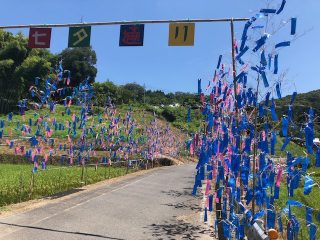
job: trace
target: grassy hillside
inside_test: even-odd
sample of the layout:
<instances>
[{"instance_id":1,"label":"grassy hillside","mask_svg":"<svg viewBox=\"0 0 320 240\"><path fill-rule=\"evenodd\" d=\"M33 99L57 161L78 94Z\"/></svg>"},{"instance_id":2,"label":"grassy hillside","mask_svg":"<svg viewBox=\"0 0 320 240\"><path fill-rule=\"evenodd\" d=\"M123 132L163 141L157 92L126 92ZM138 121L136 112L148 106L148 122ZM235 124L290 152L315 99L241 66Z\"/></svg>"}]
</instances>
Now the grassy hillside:
<instances>
[{"instance_id":1,"label":"grassy hillside","mask_svg":"<svg viewBox=\"0 0 320 240\"><path fill-rule=\"evenodd\" d=\"M183 146L187 138L185 133L166 120L159 111L159 117L151 111L147 111L144 107L123 105L119 106L116 110L110 110L106 115L103 108L94 107L91 114L87 116L86 124L82 127L80 121L75 121L75 116L80 117L81 108L77 106L66 107L57 104L54 113L45 108L37 111L27 110L24 116L14 115L10 121L7 115L1 115L0 120L4 122L4 127L0 126L0 131L3 131L3 135L0 139L0 207L10 204L46 196L69 190L106 179L123 175L154 164L143 154L156 146L155 151L163 155L178 154L182 156L187 153ZM38 128L42 128L37 135L42 137L37 147L30 147L29 138L36 134ZM31 149L37 157L38 169L34 172L34 164L31 157L25 157L25 152ZM82 143L79 142L84 129L89 130L85 138L85 149L82 153L79 149ZM126 159L144 159L139 163L130 167ZM45 171L41 167L45 155L48 156ZM115 117L120 119L116 127L110 127L111 122L115 121ZM53 130L52 136L44 136L48 128ZM24 152L14 152L20 146L24 146ZM102 157L106 157L114 162L102 162ZM85 162L83 166L77 156L81 156ZM76 149L70 155L69 148L74 146ZM66 149L60 149L61 145L66 145ZM105 147L96 140L102 140ZM132 134L128 133L133 125ZM71 164L68 157L74 160ZM50 143L50 139L54 139L54 143ZM131 145L133 140L137 143ZM38 152L42 145L43 149ZM9 147L11 141L13 146ZM116 152L116 157L112 154ZM52 150L53 154L49 155ZM73 128L73 124L77 125Z\"/></svg>"}]
</instances>

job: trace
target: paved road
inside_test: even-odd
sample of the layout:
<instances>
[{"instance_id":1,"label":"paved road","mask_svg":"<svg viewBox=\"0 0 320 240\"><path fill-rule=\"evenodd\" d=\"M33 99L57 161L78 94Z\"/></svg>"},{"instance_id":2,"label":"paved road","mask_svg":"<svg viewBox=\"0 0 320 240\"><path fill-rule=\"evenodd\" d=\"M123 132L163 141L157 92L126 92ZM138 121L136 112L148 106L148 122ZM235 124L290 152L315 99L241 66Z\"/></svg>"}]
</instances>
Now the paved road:
<instances>
[{"instance_id":1,"label":"paved road","mask_svg":"<svg viewBox=\"0 0 320 240\"><path fill-rule=\"evenodd\" d=\"M77 239L85 240L100 239L112 239L116 240L129 239L199 239L209 235L208 230L199 223L200 219L199 199L195 198L190 195L193 182L194 165L183 165L159 168L141 175L131 177L115 183L105 184L91 190L72 195L67 200L49 204L33 210L8 217L0 217L0 239L38 240Z\"/></svg>"}]
</instances>

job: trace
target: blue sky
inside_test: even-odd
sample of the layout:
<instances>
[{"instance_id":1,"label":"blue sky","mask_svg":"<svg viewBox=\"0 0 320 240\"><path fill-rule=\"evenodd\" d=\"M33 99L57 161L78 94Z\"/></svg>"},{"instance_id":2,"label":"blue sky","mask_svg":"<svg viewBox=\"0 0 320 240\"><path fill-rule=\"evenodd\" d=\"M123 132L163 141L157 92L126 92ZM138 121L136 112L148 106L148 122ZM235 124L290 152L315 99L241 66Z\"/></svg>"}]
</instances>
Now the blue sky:
<instances>
[{"instance_id":1,"label":"blue sky","mask_svg":"<svg viewBox=\"0 0 320 240\"><path fill-rule=\"evenodd\" d=\"M182 91L195 92L198 78L202 78L205 86L212 77L219 54L224 54L226 58L230 55L230 32L228 23L203 23L196 24L195 47L168 47L168 24L145 25L144 47L118 47L120 26L98 26L92 28L91 43L97 54L98 60L97 66L98 70L97 81L104 81L108 79L118 84L133 82L144 84L150 89L158 89L168 92ZM81 18L86 22L99 21L131 20L170 19L240 17L251 17L255 12L269 4L277 7L282 0L161 0L57 0L53 1L43 0L31 0L27 1L15 0L6 1L2 0L1 5L3 10L0 16L0 25L60 23L80 22ZM298 33L313 29L293 43L289 50L283 51L281 58L281 64L282 70L289 69L283 94L288 94L294 90L305 92L320 88L320 80L316 71L320 66L319 60L320 48L318 41L320 34L318 15L320 7L320 0L289 0L281 18L286 19L293 17L298 17ZM67 47L68 35L68 28L54 28L52 33L51 52L58 52ZM236 23L236 37L240 39L244 23ZM28 34L28 29L23 29L23 33Z\"/></svg>"}]
</instances>

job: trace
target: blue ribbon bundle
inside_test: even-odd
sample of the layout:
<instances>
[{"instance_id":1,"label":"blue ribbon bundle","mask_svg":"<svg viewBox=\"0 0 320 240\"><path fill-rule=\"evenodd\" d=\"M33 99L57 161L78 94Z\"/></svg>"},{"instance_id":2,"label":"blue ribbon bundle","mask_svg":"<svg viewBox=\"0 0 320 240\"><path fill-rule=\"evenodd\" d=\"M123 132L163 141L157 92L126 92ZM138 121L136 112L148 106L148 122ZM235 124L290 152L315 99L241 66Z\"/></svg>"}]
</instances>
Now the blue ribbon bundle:
<instances>
[{"instance_id":1,"label":"blue ribbon bundle","mask_svg":"<svg viewBox=\"0 0 320 240\"><path fill-rule=\"evenodd\" d=\"M273 121L278 121L278 119L275 109L275 105L274 100L272 97L270 109L271 111L271 117Z\"/></svg>"},{"instance_id":2,"label":"blue ribbon bundle","mask_svg":"<svg viewBox=\"0 0 320 240\"><path fill-rule=\"evenodd\" d=\"M276 53L274 60L274 74L278 74L278 59L279 55L277 54Z\"/></svg>"}]
</instances>

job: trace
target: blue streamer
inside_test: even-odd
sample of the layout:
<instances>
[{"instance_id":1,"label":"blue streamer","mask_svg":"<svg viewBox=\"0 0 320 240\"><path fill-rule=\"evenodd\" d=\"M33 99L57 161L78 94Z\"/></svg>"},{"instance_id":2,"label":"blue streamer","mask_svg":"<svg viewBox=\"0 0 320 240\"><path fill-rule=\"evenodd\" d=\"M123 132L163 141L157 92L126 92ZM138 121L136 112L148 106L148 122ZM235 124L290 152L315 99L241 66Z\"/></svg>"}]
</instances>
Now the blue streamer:
<instances>
[{"instance_id":1,"label":"blue streamer","mask_svg":"<svg viewBox=\"0 0 320 240\"><path fill-rule=\"evenodd\" d=\"M191 108L188 109L187 118L187 122L191 122Z\"/></svg>"},{"instance_id":2,"label":"blue streamer","mask_svg":"<svg viewBox=\"0 0 320 240\"><path fill-rule=\"evenodd\" d=\"M275 45L275 48L286 47L290 46L290 41L283 41L285 42L281 42Z\"/></svg>"},{"instance_id":3,"label":"blue streamer","mask_svg":"<svg viewBox=\"0 0 320 240\"><path fill-rule=\"evenodd\" d=\"M272 93L268 92L267 92L265 100L265 106L268 107L269 105L270 94Z\"/></svg>"},{"instance_id":4,"label":"blue streamer","mask_svg":"<svg viewBox=\"0 0 320 240\"><path fill-rule=\"evenodd\" d=\"M274 64L274 74L278 74L278 54L275 55Z\"/></svg>"},{"instance_id":5,"label":"blue streamer","mask_svg":"<svg viewBox=\"0 0 320 240\"><path fill-rule=\"evenodd\" d=\"M264 210L262 210L258 212L253 216L253 220L255 220L263 217L265 213Z\"/></svg>"},{"instance_id":6,"label":"blue streamer","mask_svg":"<svg viewBox=\"0 0 320 240\"><path fill-rule=\"evenodd\" d=\"M269 14L273 14L277 12L277 10L275 9L262 9L261 8L260 13Z\"/></svg>"},{"instance_id":7,"label":"blue streamer","mask_svg":"<svg viewBox=\"0 0 320 240\"><path fill-rule=\"evenodd\" d=\"M242 56L249 50L249 47L247 46L243 49L242 49L240 53L236 56L236 60L240 61Z\"/></svg>"},{"instance_id":8,"label":"blue streamer","mask_svg":"<svg viewBox=\"0 0 320 240\"><path fill-rule=\"evenodd\" d=\"M314 123L308 123L305 129L305 135L306 147L309 154L312 154L313 152L313 147L314 131L312 125Z\"/></svg>"},{"instance_id":9,"label":"blue streamer","mask_svg":"<svg viewBox=\"0 0 320 240\"><path fill-rule=\"evenodd\" d=\"M314 187L314 182L312 178L309 176L305 176L304 189L304 193L305 195L309 195L311 193L312 189L313 185Z\"/></svg>"},{"instance_id":10,"label":"blue streamer","mask_svg":"<svg viewBox=\"0 0 320 240\"><path fill-rule=\"evenodd\" d=\"M297 18L291 18L291 35L295 35L296 33Z\"/></svg>"},{"instance_id":11,"label":"blue streamer","mask_svg":"<svg viewBox=\"0 0 320 240\"><path fill-rule=\"evenodd\" d=\"M249 204L253 198L253 190L252 189L248 189L248 191L247 191L245 196L246 204L246 205L250 205Z\"/></svg>"},{"instance_id":12,"label":"blue streamer","mask_svg":"<svg viewBox=\"0 0 320 240\"><path fill-rule=\"evenodd\" d=\"M237 75L235 80L241 82L242 82L243 77L247 74L244 72L242 72L238 75Z\"/></svg>"},{"instance_id":13,"label":"blue streamer","mask_svg":"<svg viewBox=\"0 0 320 240\"><path fill-rule=\"evenodd\" d=\"M273 131L271 134L271 142L270 140L271 144L271 155L275 155L275 148L277 140L276 137L276 132Z\"/></svg>"},{"instance_id":14,"label":"blue streamer","mask_svg":"<svg viewBox=\"0 0 320 240\"><path fill-rule=\"evenodd\" d=\"M307 224L311 224L312 222L312 213L313 209L309 207L306 207L306 222Z\"/></svg>"},{"instance_id":15,"label":"blue streamer","mask_svg":"<svg viewBox=\"0 0 320 240\"><path fill-rule=\"evenodd\" d=\"M271 116L273 121L278 121L278 119L275 109L275 105L273 97L272 99L270 108L271 112Z\"/></svg>"},{"instance_id":16,"label":"blue streamer","mask_svg":"<svg viewBox=\"0 0 320 240\"><path fill-rule=\"evenodd\" d=\"M317 147L316 156L316 167L320 167L320 147Z\"/></svg>"},{"instance_id":17,"label":"blue streamer","mask_svg":"<svg viewBox=\"0 0 320 240\"><path fill-rule=\"evenodd\" d=\"M316 240L317 225L316 227L316 225L312 223L311 225L310 223L310 228L309 239L312 240Z\"/></svg>"},{"instance_id":18,"label":"blue streamer","mask_svg":"<svg viewBox=\"0 0 320 240\"><path fill-rule=\"evenodd\" d=\"M293 92L290 103L291 106L293 104L297 95L297 92Z\"/></svg>"},{"instance_id":19,"label":"blue streamer","mask_svg":"<svg viewBox=\"0 0 320 240\"><path fill-rule=\"evenodd\" d=\"M209 211L212 212L213 210L213 195L209 195Z\"/></svg>"},{"instance_id":20,"label":"blue streamer","mask_svg":"<svg viewBox=\"0 0 320 240\"><path fill-rule=\"evenodd\" d=\"M280 214L278 217L278 222L279 232L282 233L283 231L283 225L282 220Z\"/></svg>"},{"instance_id":21,"label":"blue streamer","mask_svg":"<svg viewBox=\"0 0 320 240\"><path fill-rule=\"evenodd\" d=\"M201 79L198 79L198 94L200 95L202 93L201 84Z\"/></svg>"},{"instance_id":22,"label":"blue streamer","mask_svg":"<svg viewBox=\"0 0 320 240\"><path fill-rule=\"evenodd\" d=\"M287 117L283 117L282 120L282 135L285 137L289 136L288 135L288 128L289 122Z\"/></svg>"},{"instance_id":23,"label":"blue streamer","mask_svg":"<svg viewBox=\"0 0 320 240\"><path fill-rule=\"evenodd\" d=\"M220 67L220 66L222 59L222 55L219 55L218 64L217 65L217 69L221 68Z\"/></svg>"},{"instance_id":24,"label":"blue streamer","mask_svg":"<svg viewBox=\"0 0 320 240\"><path fill-rule=\"evenodd\" d=\"M240 51L242 51L244 48L246 43L247 37L246 35L242 40L241 43L240 47Z\"/></svg>"},{"instance_id":25,"label":"blue streamer","mask_svg":"<svg viewBox=\"0 0 320 240\"><path fill-rule=\"evenodd\" d=\"M265 88L269 87L269 85L266 75L267 74L263 71L261 71L261 74Z\"/></svg>"},{"instance_id":26,"label":"blue streamer","mask_svg":"<svg viewBox=\"0 0 320 240\"><path fill-rule=\"evenodd\" d=\"M264 170L265 166L266 166L265 153L261 152L259 156L259 170L260 172Z\"/></svg>"},{"instance_id":27,"label":"blue streamer","mask_svg":"<svg viewBox=\"0 0 320 240\"><path fill-rule=\"evenodd\" d=\"M286 0L283 0L280 7L276 13L276 14L280 14L283 10L285 6L286 2Z\"/></svg>"},{"instance_id":28,"label":"blue streamer","mask_svg":"<svg viewBox=\"0 0 320 240\"><path fill-rule=\"evenodd\" d=\"M205 208L204 215L204 222L207 222L207 208Z\"/></svg>"},{"instance_id":29,"label":"blue streamer","mask_svg":"<svg viewBox=\"0 0 320 240\"><path fill-rule=\"evenodd\" d=\"M257 45L256 46L253 50L253 52L256 52L257 51L265 44L268 37L269 36L265 35L263 36L258 40L256 42Z\"/></svg>"},{"instance_id":30,"label":"blue streamer","mask_svg":"<svg viewBox=\"0 0 320 240\"><path fill-rule=\"evenodd\" d=\"M280 188L277 186L275 186L274 197L274 199L279 199Z\"/></svg>"},{"instance_id":31,"label":"blue streamer","mask_svg":"<svg viewBox=\"0 0 320 240\"><path fill-rule=\"evenodd\" d=\"M276 91L278 99L281 99L282 98L281 93L281 83L277 83L276 86Z\"/></svg>"},{"instance_id":32,"label":"blue streamer","mask_svg":"<svg viewBox=\"0 0 320 240\"><path fill-rule=\"evenodd\" d=\"M268 54L268 68L270 71L271 67L272 59L272 55L270 54Z\"/></svg>"},{"instance_id":33,"label":"blue streamer","mask_svg":"<svg viewBox=\"0 0 320 240\"><path fill-rule=\"evenodd\" d=\"M275 226L276 214L273 210L269 209L267 211L267 228L269 229L273 229Z\"/></svg>"},{"instance_id":34,"label":"blue streamer","mask_svg":"<svg viewBox=\"0 0 320 240\"><path fill-rule=\"evenodd\" d=\"M261 54L260 61L261 65L264 67L268 66L267 65L267 62L265 54L265 53L264 49Z\"/></svg>"},{"instance_id":35,"label":"blue streamer","mask_svg":"<svg viewBox=\"0 0 320 240\"><path fill-rule=\"evenodd\" d=\"M259 105L259 117L262 118L264 117L264 109L262 104L260 102Z\"/></svg>"},{"instance_id":36,"label":"blue streamer","mask_svg":"<svg viewBox=\"0 0 320 240\"><path fill-rule=\"evenodd\" d=\"M292 107L290 104L288 107L288 111L287 115L288 117L288 121L291 122L292 118Z\"/></svg>"},{"instance_id":37,"label":"blue streamer","mask_svg":"<svg viewBox=\"0 0 320 240\"><path fill-rule=\"evenodd\" d=\"M265 27L262 25L256 25L258 26L253 26L250 28L255 29L263 29Z\"/></svg>"},{"instance_id":38,"label":"blue streamer","mask_svg":"<svg viewBox=\"0 0 320 240\"><path fill-rule=\"evenodd\" d=\"M247 32L249 28L256 19L257 18L253 17L251 19L246 22L243 32L242 36L241 40L242 38L242 44L244 48L244 44L247 38ZM240 48L240 52L242 49L243 48Z\"/></svg>"},{"instance_id":39,"label":"blue streamer","mask_svg":"<svg viewBox=\"0 0 320 240\"><path fill-rule=\"evenodd\" d=\"M286 147L289 143L291 141L291 137L287 137L285 140L285 141L282 146L281 149L281 151L284 151Z\"/></svg>"},{"instance_id":40,"label":"blue streamer","mask_svg":"<svg viewBox=\"0 0 320 240\"><path fill-rule=\"evenodd\" d=\"M292 199L288 200L287 199L286 205L299 207L299 208L303 207L303 204L301 202L294 200L290 200Z\"/></svg>"}]
</instances>

